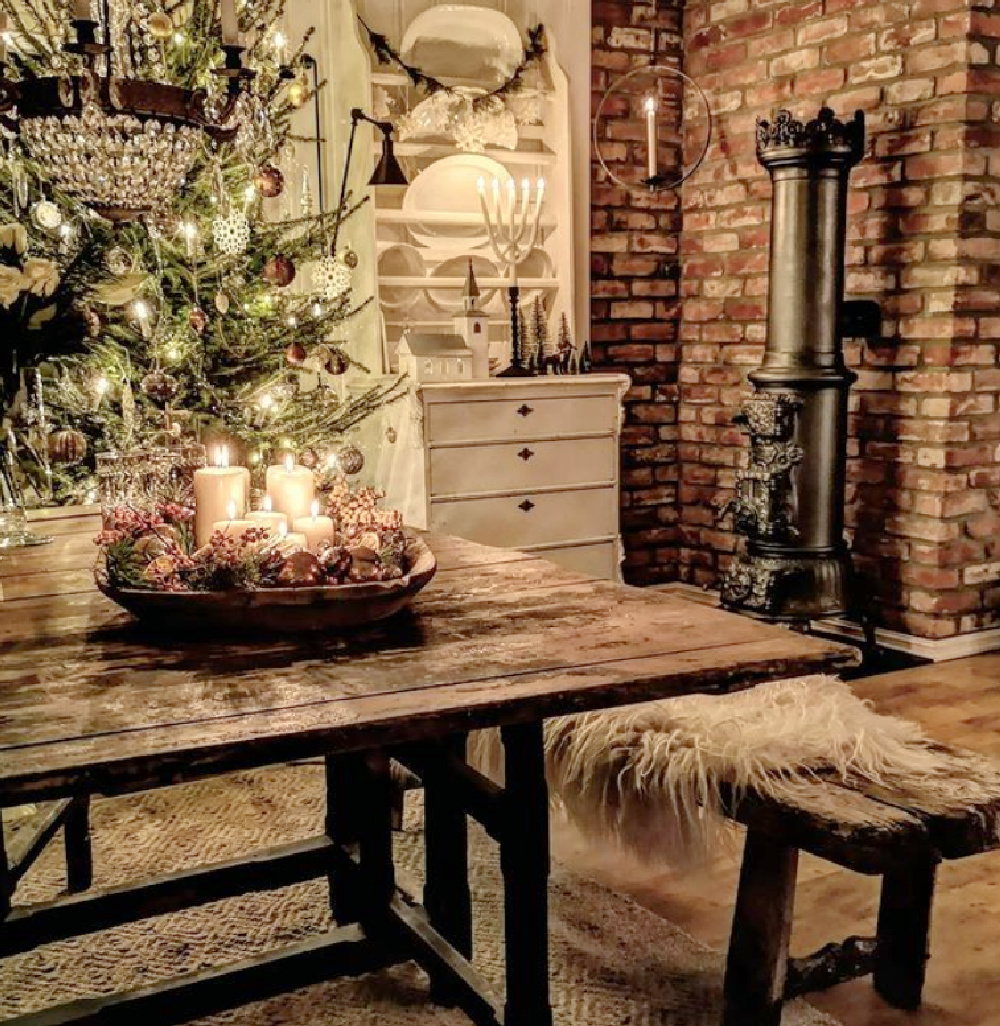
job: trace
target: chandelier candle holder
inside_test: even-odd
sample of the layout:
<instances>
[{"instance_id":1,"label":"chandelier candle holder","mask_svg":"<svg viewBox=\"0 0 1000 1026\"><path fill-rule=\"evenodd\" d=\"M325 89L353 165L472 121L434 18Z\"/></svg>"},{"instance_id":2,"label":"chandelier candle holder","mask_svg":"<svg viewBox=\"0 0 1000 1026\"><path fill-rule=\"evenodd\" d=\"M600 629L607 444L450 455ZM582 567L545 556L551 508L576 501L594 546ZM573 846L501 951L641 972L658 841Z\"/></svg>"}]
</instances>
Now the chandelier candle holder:
<instances>
[{"instance_id":1,"label":"chandelier candle holder","mask_svg":"<svg viewBox=\"0 0 1000 1026\"><path fill-rule=\"evenodd\" d=\"M494 178L488 191L485 178L478 179L478 192L491 246L498 260L507 270L511 333L511 364L498 377L532 377L532 371L523 364L519 294L518 265L534 250L538 237L545 192L545 180L540 178L533 188L528 178L522 179L519 197L516 184L512 179L508 180L506 189L502 189L498 180Z\"/></svg>"},{"instance_id":2,"label":"chandelier candle holder","mask_svg":"<svg viewBox=\"0 0 1000 1026\"><path fill-rule=\"evenodd\" d=\"M0 63L0 125L19 138L28 155L39 164L55 187L111 221L129 221L167 209L183 186L206 142L224 142L235 138L242 117L240 101L254 72L242 67L243 48L233 28L235 12L234 0L222 0L225 64L217 73L228 81L224 97L212 101L205 92L163 82L113 76L109 25L104 25L104 42L97 39L98 22L91 20L88 0L77 0L71 24L77 38L63 48L84 61L83 74L13 80L7 78L8 67Z\"/></svg>"}]
</instances>

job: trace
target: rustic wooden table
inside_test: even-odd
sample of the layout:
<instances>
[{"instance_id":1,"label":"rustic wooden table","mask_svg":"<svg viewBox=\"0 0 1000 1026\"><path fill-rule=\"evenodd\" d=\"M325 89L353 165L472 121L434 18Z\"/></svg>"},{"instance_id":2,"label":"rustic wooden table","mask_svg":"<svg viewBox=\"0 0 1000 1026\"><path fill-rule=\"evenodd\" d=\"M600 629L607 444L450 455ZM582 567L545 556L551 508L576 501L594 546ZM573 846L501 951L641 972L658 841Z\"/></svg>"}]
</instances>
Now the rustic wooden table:
<instances>
[{"instance_id":1,"label":"rustic wooden table","mask_svg":"<svg viewBox=\"0 0 1000 1026\"><path fill-rule=\"evenodd\" d=\"M659 594L582 578L535 557L430 535L439 574L410 611L379 627L336 638L175 641L143 633L87 583L96 518L79 515L51 521L57 545L3 556L0 567L0 809L34 801L54 803L32 848L0 860L0 955L236 894L327 875L337 929L284 950L237 965L123 994L84 1001L14 1020L22 1026L61 1023L180 1022L340 973L357 973L412 958L428 969L436 997L464 1008L476 1022L497 1023L502 1016L471 963L471 906L467 875L466 816L473 815L499 841L506 894L507 987L503 1021L509 1026L549 1025L546 882L550 863L541 724L548 717L697 692L717 693L779 676L834 669L854 662L852 650ZM236 770L311 757L327 761L328 808L325 834L227 864L199 867L122 889L91 888L86 807L91 795L117 795ZM398 885L391 860L392 758L411 766L424 781L426 814L426 879L422 906ZM70 895L44 905L10 907L18 876L59 825L66 826ZM507 774L502 788L480 776L463 759L468 730L501 726Z\"/></svg>"}]
</instances>

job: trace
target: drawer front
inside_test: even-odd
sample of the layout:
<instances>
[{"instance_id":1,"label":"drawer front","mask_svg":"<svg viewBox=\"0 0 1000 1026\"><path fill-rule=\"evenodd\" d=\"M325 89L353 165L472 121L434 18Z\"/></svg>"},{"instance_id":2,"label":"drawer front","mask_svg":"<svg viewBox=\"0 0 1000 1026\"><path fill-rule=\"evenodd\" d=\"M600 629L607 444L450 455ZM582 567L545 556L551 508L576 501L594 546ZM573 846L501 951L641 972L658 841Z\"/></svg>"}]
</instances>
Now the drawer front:
<instances>
[{"instance_id":1,"label":"drawer front","mask_svg":"<svg viewBox=\"0 0 1000 1026\"><path fill-rule=\"evenodd\" d=\"M611 541L586 545L532 550L532 554L540 556L566 569L592 577L612 581L620 581L620 565L618 560L616 543Z\"/></svg>"},{"instance_id":2,"label":"drawer front","mask_svg":"<svg viewBox=\"0 0 1000 1026\"><path fill-rule=\"evenodd\" d=\"M426 413L426 434L428 443L462 441L502 441L582 434L612 433L617 429L618 407L613 396L585 396L576 398L519 399L442 403L428 403Z\"/></svg>"},{"instance_id":3,"label":"drawer front","mask_svg":"<svg viewBox=\"0 0 1000 1026\"><path fill-rule=\"evenodd\" d=\"M613 437L591 439L511 443L470 447L447 447L430 449L430 484L432 497L463 495L510 490L606 483L614 481L616 473L616 449Z\"/></svg>"},{"instance_id":4,"label":"drawer front","mask_svg":"<svg viewBox=\"0 0 1000 1026\"><path fill-rule=\"evenodd\" d=\"M503 547L522 547L528 545L542 545L618 534L616 489L604 488L450 501L432 502L429 527L433 530L456 535L479 543Z\"/></svg>"}]
</instances>

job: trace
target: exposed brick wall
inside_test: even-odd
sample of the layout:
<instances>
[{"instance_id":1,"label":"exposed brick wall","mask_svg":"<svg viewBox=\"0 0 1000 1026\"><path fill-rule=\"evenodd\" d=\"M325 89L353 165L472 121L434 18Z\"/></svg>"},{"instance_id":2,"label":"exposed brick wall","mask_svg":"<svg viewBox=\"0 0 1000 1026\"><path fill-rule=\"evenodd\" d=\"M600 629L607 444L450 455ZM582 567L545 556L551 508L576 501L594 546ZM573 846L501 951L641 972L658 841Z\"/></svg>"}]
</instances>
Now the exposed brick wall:
<instances>
[{"instance_id":1,"label":"exposed brick wall","mask_svg":"<svg viewBox=\"0 0 1000 1026\"><path fill-rule=\"evenodd\" d=\"M638 196L616 185L604 172L594 154L592 205L592 348L597 369L630 373L634 385L627 395L622 460L622 524L626 547L625 578L634 583L653 583L676 578L678 562L677 537L677 345L680 202L676 191ZM595 113L609 85L634 68L648 63L655 29L658 60L679 65L681 59L680 4L665 0L656 5L606 0L595 0L593 7L593 106ZM609 166L646 166L646 131L641 109L642 95L612 98L600 127L602 152Z\"/></svg>"},{"instance_id":2,"label":"exposed brick wall","mask_svg":"<svg viewBox=\"0 0 1000 1026\"><path fill-rule=\"evenodd\" d=\"M852 404L848 519L860 565L882 589L882 623L920 636L941 637L989 627L1000 621L1000 486L997 346L1000 339L1000 157L997 152L1000 88L997 61L1000 16L953 0L689 0L683 18L685 69L708 91L716 114L715 137L708 161L683 192L680 354L678 460L678 567L681 578L711 585L733 551L734 539L714 524L714 510L730 493L743 442L728 421L740 400L746 373L760 358L765 332L770 181L755 160L754 120L782 105L810 117L824 100L843 116L861 107L868 116L870 153L851 177L847 293L879 299L884 312L883 339L877 344L848 343L848 363L860 374Z\"/></svg>"}]
</instances>

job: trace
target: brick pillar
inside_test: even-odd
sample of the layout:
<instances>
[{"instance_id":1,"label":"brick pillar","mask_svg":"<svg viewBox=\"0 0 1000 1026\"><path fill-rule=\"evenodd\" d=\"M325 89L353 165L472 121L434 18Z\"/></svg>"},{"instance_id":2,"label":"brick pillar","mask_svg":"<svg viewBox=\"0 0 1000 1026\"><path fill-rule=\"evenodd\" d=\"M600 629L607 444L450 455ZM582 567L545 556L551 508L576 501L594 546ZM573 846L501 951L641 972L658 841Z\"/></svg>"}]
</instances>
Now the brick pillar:
<instances>
[{"instance_id":1,"label":"brick pillar","mask_svg":"<svg viewBox=\"0 0 1000 1026\"><path fill-rule=\"evenodd\" d=\"M677 295L680 200L676 190L642 195L623 189L608 178L593 156L591 337L596 370L628 372L634 384L627 396L623 446L622 524L626 550L625 575L630 583L652 583L674 579L677 565L677 330L679 313ZM649 63L655 28L658 61L679 66L681 58L681 0L662 0L656 5L608 0L595 0L593 7L592 98L595 112L609 84L633 68ZM646 130L641 114L642 96L618 98L605 109L610 116L601 125L602 151L610 164L646 166Z\"/></svg>"}]
</instances>

